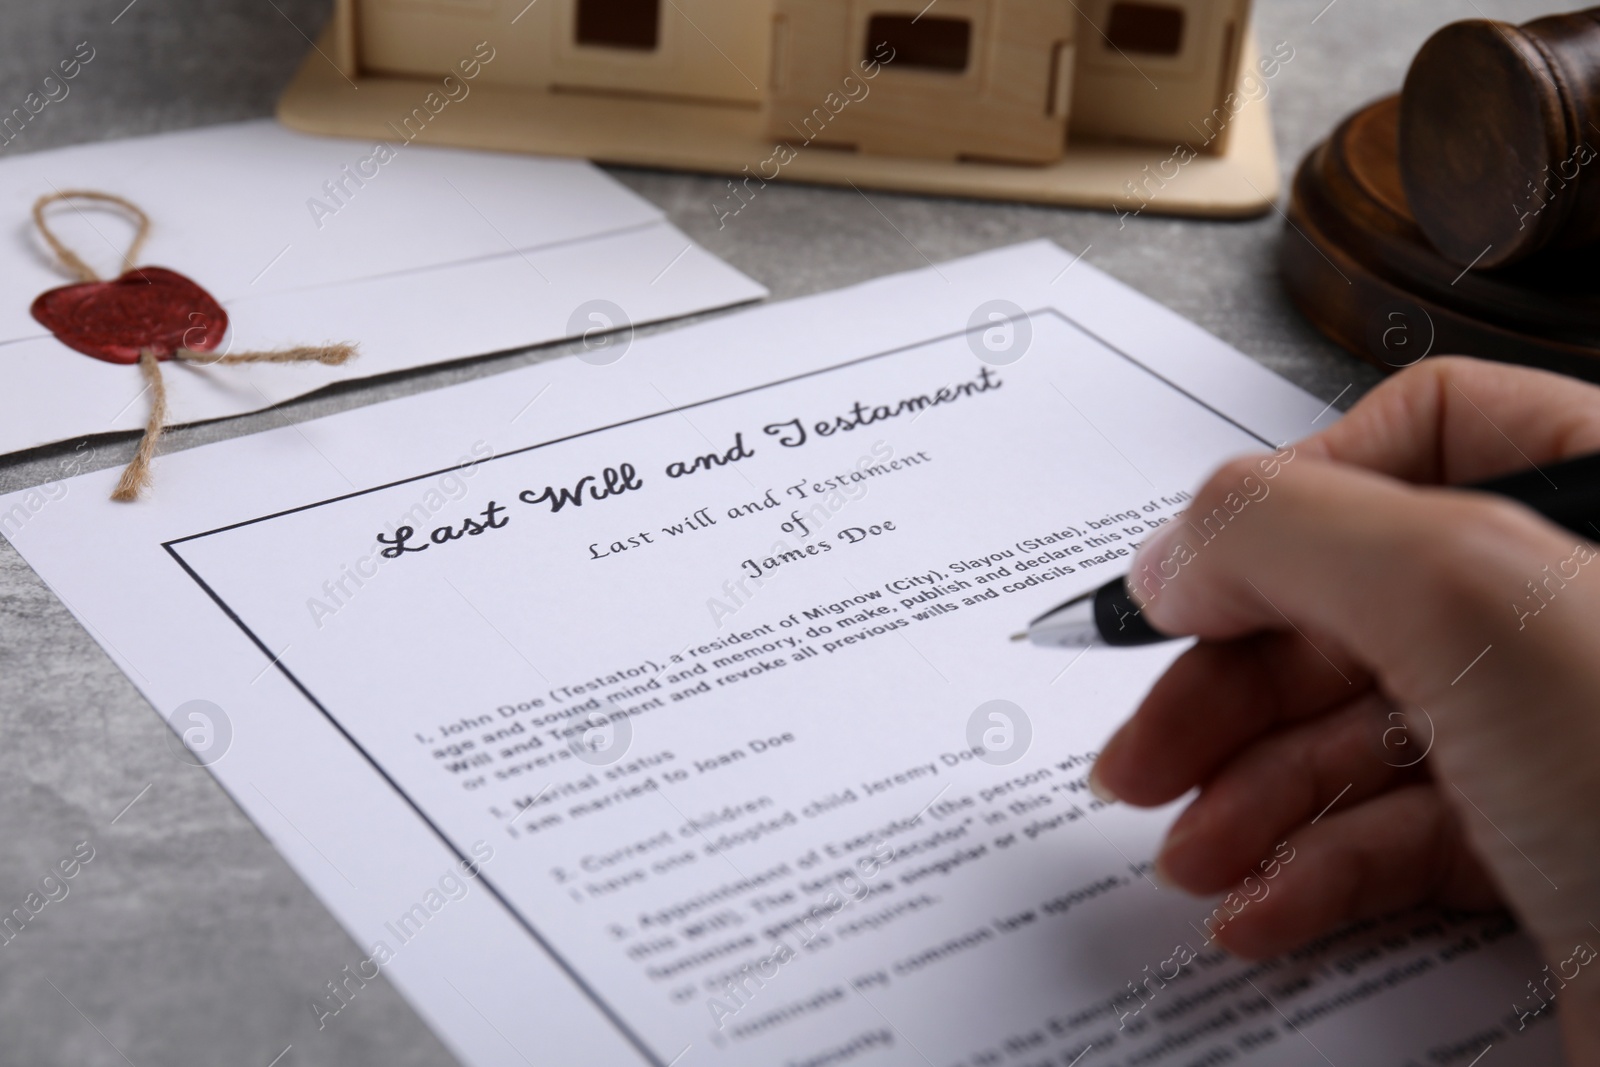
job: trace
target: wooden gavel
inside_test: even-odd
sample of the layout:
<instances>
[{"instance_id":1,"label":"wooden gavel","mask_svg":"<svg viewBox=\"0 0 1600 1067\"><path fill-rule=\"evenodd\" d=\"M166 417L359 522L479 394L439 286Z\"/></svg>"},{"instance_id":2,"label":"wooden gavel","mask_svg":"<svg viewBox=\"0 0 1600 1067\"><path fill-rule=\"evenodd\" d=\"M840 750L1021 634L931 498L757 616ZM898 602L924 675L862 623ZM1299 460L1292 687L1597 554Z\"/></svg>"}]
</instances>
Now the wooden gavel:
<instances>
[{"instance_id":1,"label":"wooden gavel","mask_svg":"<svg viewBox=\"0 0 1600 1067\"><path fill-rule=\"evenodd\" d=\"M1441 255L1458 265L1481 270L1511 265L1547 249L1573 248L1600 241L1600 9L1543 17L1520 26L1489 20L1471 20L1448 25L1430 37L1413 61L1400 96L1398 169L1414 220Z\"/></svg>"}]
</instances>

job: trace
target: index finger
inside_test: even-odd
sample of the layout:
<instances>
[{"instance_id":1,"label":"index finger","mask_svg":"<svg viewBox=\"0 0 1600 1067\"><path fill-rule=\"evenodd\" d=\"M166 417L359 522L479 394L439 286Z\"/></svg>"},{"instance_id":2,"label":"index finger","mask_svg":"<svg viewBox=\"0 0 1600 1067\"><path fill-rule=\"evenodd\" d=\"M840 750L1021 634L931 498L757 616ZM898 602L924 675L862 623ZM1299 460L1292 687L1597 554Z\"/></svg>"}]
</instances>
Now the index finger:
<instances>
[{"instance_id":1,"label":"index finger","mask_svg":"<svg viewBox=\"0 0 1600 1067\"><path fill-rule=\"evenodd\" d=\"M1415 484L1466 484L1600 450L1600 388L1561 375L1461 357L1436 357L1415 365L1382 382L1350 410L1337 424L1295 446L1311 457L1358 466Z\"/></svg>"}]
</instances>

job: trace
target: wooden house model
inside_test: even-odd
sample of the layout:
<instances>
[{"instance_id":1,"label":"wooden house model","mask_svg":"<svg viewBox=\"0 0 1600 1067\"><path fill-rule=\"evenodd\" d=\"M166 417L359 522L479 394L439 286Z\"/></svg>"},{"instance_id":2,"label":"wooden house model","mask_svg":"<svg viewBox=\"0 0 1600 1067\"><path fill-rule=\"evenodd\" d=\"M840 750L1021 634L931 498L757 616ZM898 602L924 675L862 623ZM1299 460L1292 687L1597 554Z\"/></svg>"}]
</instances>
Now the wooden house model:
<instances>
[{"instance_id":1,"label":"wooden house model","mask_svg":"<svg viewBox=\"0 0 1600 1067\"><path fill-rule=\"evenodd\" d=\"M1145 196L1154 209L1209 214L1253 214L1276 189L1276 170L1263 102L1240 109L1240 79L1253 76L1247 0L337 0L334 24L285 97L279 115L291 125L331 134L378 132L374 94L347 91L379 85L399 104L404 91L455 74L463 59L490 48L472 86L482 99L428 132L438 142L583 155L598 159L746 173L782 144L798 159L784 176L875 186L1109 206L1132 201L1139 174L1186 144L1189 156L1221 161L1164 206ZM1229 155L1248 126L1247 149Z\"/></svg>"}]
</instances>

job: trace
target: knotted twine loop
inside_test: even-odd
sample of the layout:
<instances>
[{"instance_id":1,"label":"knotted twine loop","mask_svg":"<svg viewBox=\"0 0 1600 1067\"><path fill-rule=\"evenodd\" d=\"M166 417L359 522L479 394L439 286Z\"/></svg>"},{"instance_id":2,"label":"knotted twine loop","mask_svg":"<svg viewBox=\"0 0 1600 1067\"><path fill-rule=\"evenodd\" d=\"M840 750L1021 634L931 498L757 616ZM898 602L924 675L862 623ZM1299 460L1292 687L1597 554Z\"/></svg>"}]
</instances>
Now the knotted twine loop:
<instances>
[{"instance_id":1,"label":"knotted twine loop","mask_svg":"<svg viewBox=\"0 0 1600 1067\"><path fill-rule=\"evenodd\" d=\"M123 272L135 269L137 257L151 228L149 218L137 205L122 197L97 191L72 189L41 196L32 206L32 215L37 228L63 268L80 282L93 283L103 279L49 229L43 210L57 201L88 200L114 205L130 213L137 221L136 233L123 257ZM166 425L167 397L159 359L154 349L141 351L138 364L151 399L149 416L135 456L124 470L112 494L113 501L134 502L152 483L151 467L156 447ZM323 346L298 346L285 349L221 354L178 348L171 356L180 362L198 366L233 365L251 363L299 363L314 362L332 366L343 364L357 354L355 345L339 344Z\"/></svg>"},{"instance_id":2,"label":"knotted twine loop","mask_svg":"<svg viewBox=\"0 0 1600 1067\"><path fill-rule=\"evenodd\" d=\"M90 266L56 237L46 222L44 210L50 203L69 200L91 200L114 205L123 209L135 217L138 224L137 231L123 257L123 271L132 269L150 229L149 217L136 205L122 197L97 191L72 189L59 191L37 198L32 208L32 216L42 236L63 267L80 282L90 283L102 280Z\"/></svg>"}]
</instances>

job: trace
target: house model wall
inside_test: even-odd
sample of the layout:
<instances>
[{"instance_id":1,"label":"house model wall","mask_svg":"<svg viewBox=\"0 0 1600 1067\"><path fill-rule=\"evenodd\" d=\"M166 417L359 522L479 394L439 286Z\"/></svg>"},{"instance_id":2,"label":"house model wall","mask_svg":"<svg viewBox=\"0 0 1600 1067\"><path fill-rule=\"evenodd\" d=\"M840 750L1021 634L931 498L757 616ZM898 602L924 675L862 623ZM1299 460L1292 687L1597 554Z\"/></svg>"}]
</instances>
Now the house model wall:
<instances>
[{"instance_id":1,"label":"house model wall","mask_svg":"<svg viewBox=\"0 0 1600 1067\"><path fill-rule=\"evenodd\" d=\"M1050 163L1063 155L1073 73L1073 39L1078 17L1069 4L1050 0L940 0L934 7L917 0L775 0L772 21L773 52L770 65L767 132L775 139L805 141L866 152L950 159L970 158L1035 163Z\"/></svg>"},{"instance_id":2,"label":"house model wall","mask_svg":"<svg viewBox=\"0 0 1600 1067\"><path fill-rule=\"evenodd\" d=\"M1237 83L1243 39L1249 24L1250 0L1154 0L1135 4L1118 0L1072 0L1083 15L1074 81L1070 135L1089 138L1187 144L1201 151L1220 152L1229 123L1216 117L1227 114L1226 99Z\"/></svg>"},{"instance_id":3,"label":"house model wall","mask_svg":"<svg viewBox=\"0 0 1600 1067\"><path fill-rule=\"evenodd\" d=\"M485 40L496 49L496 62L484 68L484 81L557 93L588 93L697 102L709 108L764 109L770 136L874 154L1041 164L1058 160L1078 138L1189 145L1201 152L1221 151L1228 123L1215 121L1235 84L1250 0L847 0L535 0L340 0L351 5L359 69L379 75L440 76ZM847 108L837 102L866 92L872 103ZM805 132L827 116L827 133L807 139Z\"/></svg>"}]
</instances>

